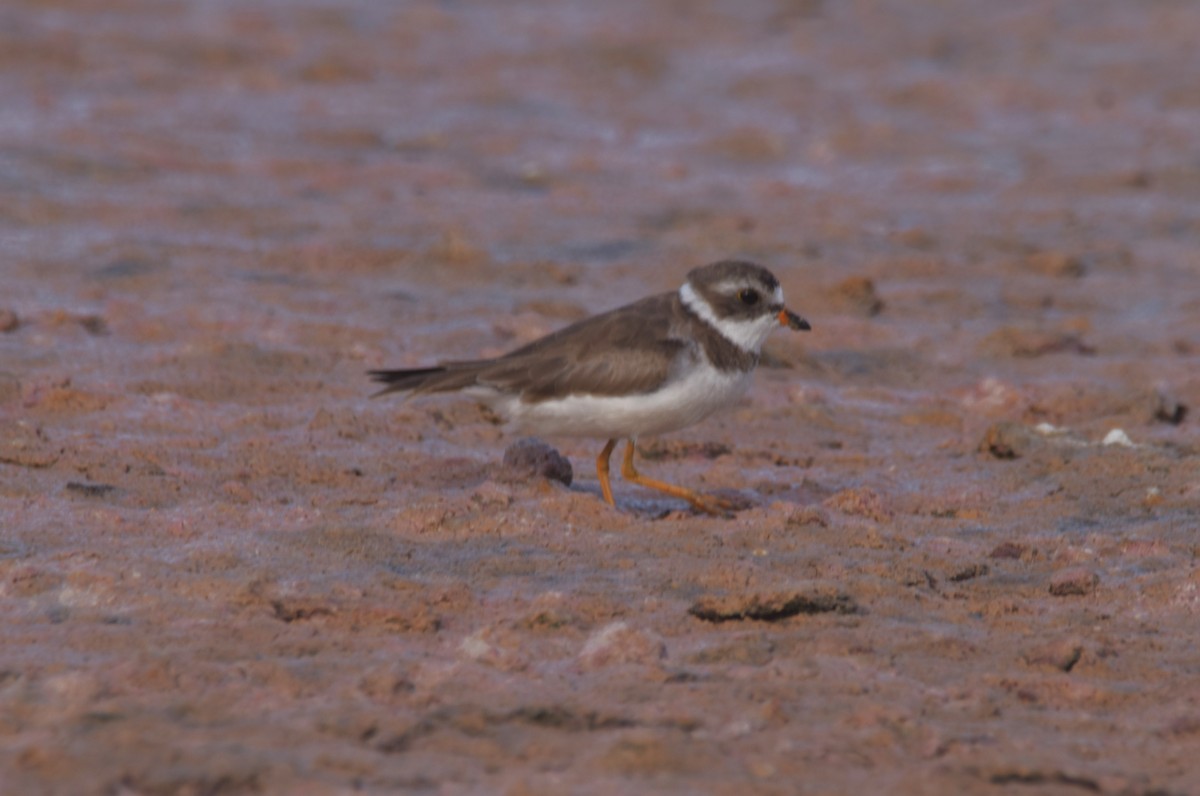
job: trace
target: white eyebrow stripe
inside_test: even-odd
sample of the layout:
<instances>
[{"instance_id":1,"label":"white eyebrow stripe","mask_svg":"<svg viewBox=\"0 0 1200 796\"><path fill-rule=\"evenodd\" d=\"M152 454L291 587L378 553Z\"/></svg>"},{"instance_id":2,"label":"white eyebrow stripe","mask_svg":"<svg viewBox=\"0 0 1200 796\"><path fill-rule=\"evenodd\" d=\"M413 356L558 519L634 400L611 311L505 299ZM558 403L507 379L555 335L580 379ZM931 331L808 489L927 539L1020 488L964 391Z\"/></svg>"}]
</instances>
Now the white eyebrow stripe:
<instances>
[{"instance_id":1,"label":"white eyebrow stripe","mask_svg":"<svg viewBox=\"0 0 1200 796\"><path fill-rule=\"evenodd\" d=\"M737 290L744 288L755 288L753 284L744 280L726 280L714 285L713 288L716 292L732 294ZM773 294L773 302L777 304L784 304L784 298L781 285L776 285Z\"/></svg>"},{"instance_id":2,"label":"white eyebrow stripe","mask_svg":"<svg viewBox=\"0 0 1200 796\"><path fill-rule=\"evenodd\" d=\"M743 280L725 280L712 286L715 292L726 293L731 294L737 290L748 286L748 283Z\"/></svg>"}]
</instances>

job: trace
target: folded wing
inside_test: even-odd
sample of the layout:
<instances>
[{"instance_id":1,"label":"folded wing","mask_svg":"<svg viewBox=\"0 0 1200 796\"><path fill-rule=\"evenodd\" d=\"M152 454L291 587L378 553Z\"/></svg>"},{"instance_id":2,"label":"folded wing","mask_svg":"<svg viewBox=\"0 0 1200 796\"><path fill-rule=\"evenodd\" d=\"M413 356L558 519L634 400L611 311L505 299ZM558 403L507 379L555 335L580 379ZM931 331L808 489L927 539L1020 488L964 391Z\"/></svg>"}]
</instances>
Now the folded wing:
<instances>
[{"instance_id":1,"label":"folded wing","mask_svg":"<svg viewBox=\"0 0 1200 796\"><path fill-rule=\"evenodd\" d=\"M611 395L651 392L671 378L673 360L688 344L673 332L678 310L674 293L650 297L618 309L585 319L496 359L445 363L433 368L370 371L374 380L387 385L379 394L408 391L418 394L456 391L480 386L519 396L526 402L535 403L553 397L574 394Z\"/></svg>"}]
</instances>

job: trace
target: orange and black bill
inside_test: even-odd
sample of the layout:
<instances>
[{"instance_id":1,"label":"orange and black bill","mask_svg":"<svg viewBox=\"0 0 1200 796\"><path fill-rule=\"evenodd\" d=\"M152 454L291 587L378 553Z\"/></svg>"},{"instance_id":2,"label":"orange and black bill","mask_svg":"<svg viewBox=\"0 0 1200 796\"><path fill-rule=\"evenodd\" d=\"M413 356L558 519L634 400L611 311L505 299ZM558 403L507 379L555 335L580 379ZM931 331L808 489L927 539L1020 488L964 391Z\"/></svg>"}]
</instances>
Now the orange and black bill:
<instances>
[{"instance_id":1,"label":"orange and black bill","mask_svg":"<svg viewBox=\"0 0 1200 796\"><path fill-rule=\"evenodd\" d=\"M811 330L811 325L803 318L797 314L785 308L778 313L778 318L781 326L785 326L791 329L801 331L807 331Z\"/></svg>"}]
</instances>

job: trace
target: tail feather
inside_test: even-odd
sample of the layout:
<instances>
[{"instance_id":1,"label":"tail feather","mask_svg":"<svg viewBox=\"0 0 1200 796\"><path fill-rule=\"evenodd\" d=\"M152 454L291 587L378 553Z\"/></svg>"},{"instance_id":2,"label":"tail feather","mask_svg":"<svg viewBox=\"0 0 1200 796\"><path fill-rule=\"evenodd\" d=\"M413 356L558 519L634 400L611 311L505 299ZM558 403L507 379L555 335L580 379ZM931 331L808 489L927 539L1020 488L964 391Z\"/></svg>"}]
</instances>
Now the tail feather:
<instances>
[{"instance_id":1,"label":"tail feather","mask_svg":"<svg viewBox=\"0 0 1200 796\"><path fill-rule=\"evenodd\" d=\"M389 393L407 391L418 387L432 376L445 371L441 366L425 368L393 370L372 370L367 372L373 381L386 385L384 389L372 396L373 397Z\"/></svg>"},{"instance_id":2,"label":"tail feather","mask_svg":"<svg viewBox=\"0 0 1200 796\"><path fill-rule=\"evenodd\" d=\"M438 366L425 368L394 370L372 370L368 372L373 381L386 385L383 389L375 393L370 397L376 397L391 393L411 391L417 393L446 392L457 391L475 384L476 380L476 369L472 367Z\"/></svg>"}]
</instances>

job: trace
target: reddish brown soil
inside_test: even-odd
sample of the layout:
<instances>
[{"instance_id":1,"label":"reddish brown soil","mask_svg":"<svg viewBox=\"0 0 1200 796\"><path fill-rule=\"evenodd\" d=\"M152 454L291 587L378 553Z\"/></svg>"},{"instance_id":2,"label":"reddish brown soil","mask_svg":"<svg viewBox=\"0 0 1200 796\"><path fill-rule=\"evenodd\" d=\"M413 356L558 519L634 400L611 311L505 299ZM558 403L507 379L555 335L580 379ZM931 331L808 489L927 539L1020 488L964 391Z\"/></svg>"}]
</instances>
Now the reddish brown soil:
<instances>
[{"instance_id":1,"label":"reddish brown soil","mask_svg":"<svg viewBox=\"0 0 1200 796\"><path fill-rule=\"evenodd\" d=\"M1200 4L1109 0L516 3L11 0L0 16L0 792L81 794L596 793L1186 794L1200 792L1200 260ZM575 464L575 485L523 478L501 462L512 439L467 400L371 401L365 370L495 354L597 310L678 285L689 267L734 254L772 267L814 332L775 335L749 398L730 413L663 440L643 440L646 473L743 499L751 507L723 520L617 481L618 512L599 501L592 441L551 440Z\"/></svg>"}]
</instances>

